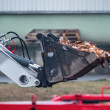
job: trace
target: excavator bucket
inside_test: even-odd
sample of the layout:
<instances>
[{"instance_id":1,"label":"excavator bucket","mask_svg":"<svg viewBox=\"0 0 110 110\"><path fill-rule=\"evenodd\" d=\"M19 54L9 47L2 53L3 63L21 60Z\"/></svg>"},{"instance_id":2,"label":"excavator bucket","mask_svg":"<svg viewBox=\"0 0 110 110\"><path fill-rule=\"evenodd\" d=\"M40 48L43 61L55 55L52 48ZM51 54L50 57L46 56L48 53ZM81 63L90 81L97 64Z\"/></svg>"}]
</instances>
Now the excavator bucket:
<instances>
[{"instance_id":1,"label":"excavator bucket","mask_svg":"<svg viewBox=\"0 0 110 110\"><path fill-rule=\"evenodd\" d=\"M98 58L95 53L90 53L84 52L74 48L64 45L60 43L57 37L52 34L49 34L46 36L40 33L38 35L37 33L37 38L41 41L43 50L42 55L44 63L44 67L46 75L48 82L53 83L59 82L63 81L74 80L80 77L81 77L99 65L100 65L100 62Z\"/></svg>"}]
</instances>

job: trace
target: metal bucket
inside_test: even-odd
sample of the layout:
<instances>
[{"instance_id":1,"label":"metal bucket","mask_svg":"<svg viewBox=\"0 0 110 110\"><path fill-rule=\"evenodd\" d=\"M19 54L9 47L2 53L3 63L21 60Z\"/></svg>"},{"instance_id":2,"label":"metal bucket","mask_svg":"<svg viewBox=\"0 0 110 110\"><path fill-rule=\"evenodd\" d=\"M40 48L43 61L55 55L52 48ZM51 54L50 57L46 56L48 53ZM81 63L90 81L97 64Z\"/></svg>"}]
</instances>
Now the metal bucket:
<instances>
[{"instance_id":1,"label":"metal bucket","mask_svg":"<svg viewBox=\"0 0 110 110\"><path fill-rule=\"evenodd\" d=\"M65 81L73 79L73 80L83 76L84 75L100 64L100 62L98 58L95 53L90 53L84 52L79 50L62 44L57 41L55 41L55 37L53 40L53 37L49 36L47 37L42 34L38 34L37 37L42 43L43 49L43 58L45 71L48 82L54 83L56 82Z\"/></svg>"}]
</instances>

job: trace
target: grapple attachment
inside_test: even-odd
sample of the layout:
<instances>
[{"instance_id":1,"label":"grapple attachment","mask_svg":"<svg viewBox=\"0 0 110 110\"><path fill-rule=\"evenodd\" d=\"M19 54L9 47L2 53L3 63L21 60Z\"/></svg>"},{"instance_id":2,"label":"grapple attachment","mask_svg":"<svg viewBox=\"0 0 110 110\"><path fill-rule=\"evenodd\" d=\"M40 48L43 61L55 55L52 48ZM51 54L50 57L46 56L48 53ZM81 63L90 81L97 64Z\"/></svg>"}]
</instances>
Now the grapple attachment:
<instances>
[{"instance_id":1,"label":"grapple attachment","mask_svg":"<svg viewBox=\"0 0 110 110\"><path fill-rule=\"evenodd\" d=\"M60 43L59 42L58 38L52 34L48 34L47 36L42 35L44 34L39 33L38 35L37 33L37 38L41 41L43 48L43 52L42 54L44 63L44 67L46 75L47 81L50 83L55 83L63 81L74 80L80 77L81 77L90 71L94 68L98 66L100 63L99 59L98 58L95 53L90 53L92 54L85 52L81 51L77 49L64 45Z\"/></svg>"}]
</instances>

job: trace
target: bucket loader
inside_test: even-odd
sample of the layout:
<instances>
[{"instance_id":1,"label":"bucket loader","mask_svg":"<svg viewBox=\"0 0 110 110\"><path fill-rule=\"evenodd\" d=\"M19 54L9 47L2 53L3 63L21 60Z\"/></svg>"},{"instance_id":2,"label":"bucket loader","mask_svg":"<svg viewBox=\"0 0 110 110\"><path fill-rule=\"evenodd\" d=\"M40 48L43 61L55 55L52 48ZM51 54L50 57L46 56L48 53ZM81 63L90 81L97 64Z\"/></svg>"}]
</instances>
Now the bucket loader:
<instances>
[{"instance_id":1,"label":"bucket loader","mask_svg":"<svg viewBox=\"0 0 110 110\"><path fill-rule=\"evenodd\" d=\"M90 71L96 67L101 64L101 59L100 61L94 52L90 53L81 51L77 49L64 45L59 42L59 38L52 34L49 34L46 36L41 33L39 33L36 35L37 39L41 41L41 45L42 53L41 52L43 62L43 66L38 65L29 59L24 58L14 54L5 47L6 43L10 41L15 38L19 38L19 41L20 39L22 45L24 44L27 49L26 45L22 39L16 33L11 31L12 32L10 32L0 35L1 40L0 41L0 71L10 78L12 80L17 84L22 87L28 87L32 86L41 87L52 87L52 85L60 82L64 82L72 80L76 80L86 74ZM16 35L18 37L14 37L9 39L4 39L4 36L10 33L11 33L12 33Z\"/></svg>"}]
</instances>

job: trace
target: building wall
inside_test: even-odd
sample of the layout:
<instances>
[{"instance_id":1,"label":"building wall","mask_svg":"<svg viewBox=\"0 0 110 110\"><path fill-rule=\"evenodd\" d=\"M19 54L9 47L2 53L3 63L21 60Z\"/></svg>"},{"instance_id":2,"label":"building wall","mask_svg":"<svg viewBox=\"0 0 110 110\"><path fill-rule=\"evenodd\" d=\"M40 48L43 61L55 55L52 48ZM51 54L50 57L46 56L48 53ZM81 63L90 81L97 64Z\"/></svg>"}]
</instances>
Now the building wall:
<instances>
[{"instance_id":1,"label":"building wall","mask_svg":"<svg viewBox=\"0 0 110 110\"><path fill-rule=\"evenodd\" d=\"M25 36L33 29L79 29L79 30L81 37L82 40L90 40L94 42L109 43L110 41L110 14L46 14L28 15L19 14L15 15L11 14L11 15L6 14L2 15L4 14L0 15L0 34L10 31L14 31L17 33L24 39ZM12 35L11 33L12 37L15 37ZM19 44L18 41L17 43Z\"/></svg>"},{"instance_id":2,"label":"building wall","mask_svg":"<svg viewBox=\"0 0 110 110\"><path fill-rule=\"evenodd\" d=\"M22 13L110 13L110 0L0 0L0 13L19 13L17 14Z\"/></svg>"}]
</instances>

